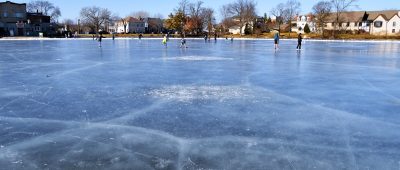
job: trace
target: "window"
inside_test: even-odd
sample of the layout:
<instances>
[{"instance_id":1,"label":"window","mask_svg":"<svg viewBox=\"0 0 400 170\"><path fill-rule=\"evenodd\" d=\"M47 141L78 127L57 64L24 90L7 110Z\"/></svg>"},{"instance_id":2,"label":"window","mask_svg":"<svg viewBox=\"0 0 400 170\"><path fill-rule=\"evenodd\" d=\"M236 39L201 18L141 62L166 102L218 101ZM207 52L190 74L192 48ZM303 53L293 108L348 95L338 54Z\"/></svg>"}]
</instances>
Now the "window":
<instances>
[{"instance_id":1,"label":"window","mask_svg":"<svg viewBox=\"0 0 400 170\"><path fill-rule=\"evenodd\" d=\"M393 27L396 27L396 22L394 20L393 25Z\"/></svg>"},{"instance_id":2,"label":"window","mask_svg":"<svg viewBox=\"0 0 400 170\"><path fill-rule=\"evenodd\" d=\"M374 27L378 28L382 27L383 23L382 21L377 21L375 22L374 23Z\"/></svg>"},{"instance_id":3,"label":"window","mask_svg":"<svg viewBox=\"0 0 400 170\"><path fill-rule=\"evenodd\" d=\"M359 26L362 26L362 22L361 23L360 21Z\"/></svg>"},{"instance_id":4,"label":"window","mask_svg":"<svg viewBox=\"0 0 400 170\"><path fill-rule=\"evenodd\" d=\"M347 27L351 26L350 25L350 22L347 22Z\"/></svg>"},{"instance_id":5,"label":"window","mask_svg":"<svg viewBox=\"0 0 400 170\"><path fill-rule=\"evenodd\" d=\"M18 18L23 18L23 15L25 14L21 13L15 13L15 17Z\"/></svg>"},{"instance_id":6,"label":"window","mask_svg":"<svg viewBox=\"0 0 400 170\"><path fill-rule=\"evenodd\" d=\"M395 29L392 29L392 33L395 33Z\"/></svg>"},{"instance_id":7,"label":"window","mask_svg":"<svg viewBox=\"0 0 400 170\"><path fill-rule=\"evenodd\" d=\"M3 15L3 17L8 17L8 13L6 12L4 12Z\"/></svg>"},{"instance_id":8,"label":"window","mask_svg":"<svg viewBox=\"0 0 400 170\"><path fill-rule=\"evenodd\" d=\"M37 32L41 30L41 27L39 26L35 26L34 30L37 31Z\"/></svg>"}]
</instances>

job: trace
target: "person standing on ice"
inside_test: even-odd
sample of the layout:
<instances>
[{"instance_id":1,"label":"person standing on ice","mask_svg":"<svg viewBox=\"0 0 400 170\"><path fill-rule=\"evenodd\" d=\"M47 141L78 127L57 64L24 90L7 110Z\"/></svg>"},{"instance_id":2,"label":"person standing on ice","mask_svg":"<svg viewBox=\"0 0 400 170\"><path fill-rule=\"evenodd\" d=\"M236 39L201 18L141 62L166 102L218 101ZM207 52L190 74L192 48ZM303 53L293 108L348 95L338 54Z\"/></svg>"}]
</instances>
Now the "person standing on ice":
<instances>
[{"instance_id":1,"label":"person standing on ice","mask_svg":"<svg viewBox=\"0 0 400 170\"><path fill-rule=\"evenodd\" d=\"M274 36L274 38L275 50L278 49L279 49L279 41L280 39L279 32L276 32Z\"/></svg>"},{"instance_id":2,"label":"person standing on ice","mask_svg":"<svg viewBox=\"0 0 400 170\"><path fill-rule=\"evenodd\" d=\"M302 42L302 38L303 40L302 35L303 34L299 33L298 38L298 44L296 48L296 49L301 50Z\"/></svg>"},{"instance_id":3,"label":"person standing on ice","mask_svg":"<svg viewBox=\"0 0 400 170\"><path fill-rule=\"evenodd\" d=\"M180 48L187 48L186 43L186 39L182 37L181 42Z\"/></svg>"},{"instance_id":4,"label":"person standing on ice","mask_svg":"<svg viewBox=\"0 0 400 170\"><path fill-rule=\"evenodd\" d=\"M101 33L98 38L99 46L100 49L102 46L102 39L103 37Z\"/></svg>"},{"instance_id":5,"label":"person standing on ice","mask_svg":"<svg viewBox=\"0 0 400 170\"><path fill-rule=\"evenodd\" d=\"M167 47L167 43L168 39L167 40L167 35L165 35L162 41L162 44L166 47Z\"/></svg>"}]
</instances>

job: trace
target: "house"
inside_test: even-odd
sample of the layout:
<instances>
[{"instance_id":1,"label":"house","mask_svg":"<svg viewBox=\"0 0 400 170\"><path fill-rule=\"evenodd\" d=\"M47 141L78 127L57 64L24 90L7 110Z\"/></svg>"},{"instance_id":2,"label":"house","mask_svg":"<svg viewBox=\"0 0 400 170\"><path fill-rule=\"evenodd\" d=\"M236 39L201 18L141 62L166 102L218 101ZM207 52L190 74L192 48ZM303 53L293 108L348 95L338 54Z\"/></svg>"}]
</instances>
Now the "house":
<instances>
[{"instance_id":1,"label":"house","mask_svg":"<svg viewBox=\"0 0 400 170\"><path fill-rule=\"evenodd\" d=\"M368 16L368 20L371 24L370 25L369 32L374 35L392 35L399 34L400 32L400 11L397 11L392 10L388 11L378 11L370 12Z\"/></svg>"},{"instance_id":2,"label":"house","mask_svg":"<svg viewBox=\"0 0 400 170\"><path fill-rule=\"evenodd\" d=\"M249 22L245 22L243 26L242 26L240 21L239 18L235 17L234 16L231 20L232 22L232 26L228 27L228 32L232 34L246 34L246 30L252 31L254 27L255 23L256 23L263 20L263 18L259 17L255 18L254 20Z\"/></svg>"},{"instance_id":3,"label":"house","mask_svg":"<svg viewBox=\"0 0 400 170\"><path fill-rule=\"evenodd\" d=\"M54 33L56 25L50 23L51 17L38 12L34 13L28 13L26 10L26 3L16 3L7 1L5 2L0 2L0 35L7 36L37 36L41 33Z\"/></svg>"},{"instance_id":4,"label":"house","mask_svg":"<svg viewBox=\"0 0 400 170\"><path fill-rule=\"evenodd\" d=\"M144 18L143 20L145 23L145 32L148 33L161 33L163 30L163 23L162 19L158 18Z\"/></svg>"},{"instance_id":5,"label":"house","mask_svg":"<svg viewBox=\"0 0 400 170\"><path fill-rule=\"evenodd\" d=\"M340 14L339 19L337 24L337 17L336 13L332 13L327 19L325 24L324 29L328 30L332 30L351 31L358 31L362 29L363 24L366 25L365 17L366 13L365 11L354 11L350 12L344 12Z\"/></svg>"},{"instance_id":6,"label":"house","mask_svg":"<svg viewBox=\"0 0 400 170\"><path fill-rule=\"evenodd\" d=\"M241 34L243 32L244 34L244 28L245 30L244 26L242 29L240 26L236 25L228 28L228 32L232 34Z\"/></svg>"},{"instance_id":7,"label":"house","mask_svg":"<svg viewBox=\"0 0 400 170\"><path fill-rule=\"evenodd\" d=\"M292 31L295 32L300 33L304 33L304 29L307 24L310 29L310 32L316 32L316 22L315 24L313 15L309 14L310 15L304 15L296 16L292 22Z\"/></svg>"},{"instance_id":8,"label":"house","mask_svg":"<svg viewBox=\"0 0 400 170\"><path fill-rule=\"evenodd\" d=\"M396 10L386 10L384 11L358 11L344 12L340 15L339 22L340 23L336 23L336 14L334 13L331 14L326 21L324 29L329 30L335 30L333 29L356 32L357 31L363 31L369 33L373 35L392 35L400 33L400 11Z\"/></svg>"},{"instance_id":9,"label":"house","mask_svg":"<svg viewBox=\"0 0 400 170\"><path fill-rule=\"evenodd\" d=\"M145 33L146 29L145 22L144 23L143 19L139 19L131 17L129 17L116 23L116 32L119 33Z\"/></svg>"},{"instance_id":10,"label":"house","mask_svg":"<svg viewBox=\"0 0 400 170\"><path fill-rule=\"evenodd\" d=\"M247 34L249 33L245 31L248 30L249 30L250 33L253 30L254 26L254 22L248 22L250 23L247 23L243 26L242 26L238 23L233 26L232 26L228 28L228 32L232 34Z\"/></svg>"},{"instance_id":11,"label":"house","mask_svg":"<svg viewBox=\"0 0 400 170\"><path fill-rule=\"evenodd\" d=\"M25 31L26 35L31 36L38 36L40 32L45 32L47 33L55 31L55 30L51 28L55 28L56 27L52 25L50 21L51 20L50 16L43 15L43 13L35 12L37 13L27 13L27 23L25 29Z\"/></svg>"},{"instance_id":12,"label":"house","mask_svg":"<svg viewBox=\"0 0 400 170\"><path fill-rule=\"evenodd\" d=\"M24 3L15 3L8 1L4 2L0 2L0 35L21 36L25 35L24 29L26 24L27 19L26 10L26 4Z\"/></svg>"}]
</instances>

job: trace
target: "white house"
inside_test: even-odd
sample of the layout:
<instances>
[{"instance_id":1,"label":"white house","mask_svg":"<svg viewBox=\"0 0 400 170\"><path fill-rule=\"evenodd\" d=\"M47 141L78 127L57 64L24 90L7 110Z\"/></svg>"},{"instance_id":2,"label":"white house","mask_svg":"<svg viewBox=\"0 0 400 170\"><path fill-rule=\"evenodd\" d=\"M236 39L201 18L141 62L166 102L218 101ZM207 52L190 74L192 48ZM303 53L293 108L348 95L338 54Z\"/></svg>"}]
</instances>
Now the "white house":
<instances>
[{"instance_id":1,"label":"white house","mask_svg":"<svg viewBox=\"0 0 400 170\"><path fill-rule=\"evenodd\" d=\"M125 19L125 20L117 22L115 26L116 26L116 32L119 33L145 33L146 27L145 22L142 20L136 18L130 17L129 17Z\"/></svg>"},{"instance_id":2,"label":"white house","mask_svg":"<svg viewBox=\"0 0 400 170\"><path fill-rule=\"evenodd\" d=\"M370 33L376 35L392 35L399 34L400 32L400 11L396 13L382 14L380 14L374 19L370 29Z\"/></svg>"},{"instance_id":3,"label":"white house","mask_svg":"<svg viewBox=\"0 0 400 170\"><path fill-rule=\"evenodd\" d=\"M241 27L236 25L237 26L233 26L229 28L229 33L234 34L242 34L240 33L244 32L244 26L241 30Z\"/></svg>"},{"instance_id":4,"label":"white house","mask_svg":"<svg viewBox=\"0 0 400 170\"><path fill-rule=\"evenodd\" d=\"M352 31L364 31L373 35L392 35L399 34L400 30L400 11L396 10L386 10L382 11L357 11L345 12L340 15L339 23L335 23L336 21L336 14L332 13L325 23L324 29L331 30L339 28L339 30Z\"/></svg>"},{"instance_id":5,"label":"white house","mask_svg":"<svg viewBox=\"0 0 400 170\"><path fill-rule=\"evenodd\" d=\"M303 15L301 16L296 16L294 20L292 20L292 31L295 32L300 33L304 33L304 29L306 25L308 25L310 29L310 32L316 32L316 23L315 23L312 15L306 15L308 16Z\"/></svg>"}]
</instances>

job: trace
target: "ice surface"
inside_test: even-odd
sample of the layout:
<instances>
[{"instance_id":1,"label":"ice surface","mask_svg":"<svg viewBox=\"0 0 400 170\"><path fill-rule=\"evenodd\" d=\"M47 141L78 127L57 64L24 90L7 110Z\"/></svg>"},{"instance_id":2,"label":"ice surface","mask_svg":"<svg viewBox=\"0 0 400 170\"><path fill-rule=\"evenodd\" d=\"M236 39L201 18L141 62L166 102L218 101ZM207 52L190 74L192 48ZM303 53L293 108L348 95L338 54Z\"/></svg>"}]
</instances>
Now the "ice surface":
<instances>
[{"instance_id":1,"label":"ice surface","mask_svg":"<svg viewBox=\"0 0 400 170\"><path fill-rule=\"evenodd\" d=\"M90 40L0 41L0 169L200 169L372 169L387 170L400 169L400 57L400 42L355 42L305 41L303 50L297 53L295 41L282 41L280 50L275 51L271 40L224 41L206 43L201 40L188 40L188 49L179 48L179 40L172 40L165 49L159 40L138 40L123 39L115 41L105 40L102 48L98 48L97 42Z\"/></svg>"}]
</instances>

